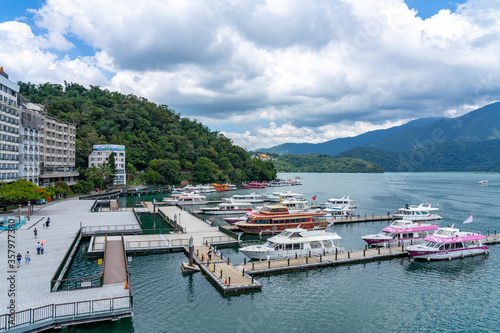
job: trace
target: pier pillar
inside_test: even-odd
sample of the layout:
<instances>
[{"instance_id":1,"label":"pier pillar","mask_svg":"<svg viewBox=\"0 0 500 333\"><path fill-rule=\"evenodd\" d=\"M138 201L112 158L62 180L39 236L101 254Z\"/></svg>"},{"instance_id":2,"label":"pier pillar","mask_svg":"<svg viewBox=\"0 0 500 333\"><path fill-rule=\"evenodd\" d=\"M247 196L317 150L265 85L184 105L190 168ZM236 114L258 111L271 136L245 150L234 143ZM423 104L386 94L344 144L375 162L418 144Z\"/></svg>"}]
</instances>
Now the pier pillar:
<instances>
[{"instance_id":1,"label":"pier pillar","mask_svg":"<svg viewBox=\"0 0 500 333\"><path fill-rule=\"evenodd\" d=\"M290 260L288 257L287 261L287 265L290 266Z\"/></svg>"},{"instance_id":2,"label":"pier pillar","mask_svg":"<svg viewBox=\"0 0 500 333\"><path fill-rule=\"evenodd\" d=\"M29 200L28 203L28 211L27 220L30 221L31 206L31 202Z\"/></svg>"},{"instance_id":3,"label":"pier pillar","mask_svg":"<svg viewBox=\"0 0 500 333\"><path fill-rule=\"evenodd\" d=\"M242 276L246 275L245 274L245 268L243 268L242 272Z\"/></svg>"},{"instance_id":4,"label":"pier pillar","mask_svg":"<svg viewBox=\"0 0 500 333\"><path fill-rule=\"evenodd\" d=\"M229 266L230 263L229 256L227 259L227 263Z\"/></svg>"},{"instance_id":5,"label":"pier pillar","mask_svg":"<svg viewBox=\"0 0 500 333\"><path fill-rule=\"evenodd\" d=\"M366 257L366 251L367 250L363 249L363 257Z\"/></svg>"},{"instance_id":6,"label":"pier pillar","mask_svg":"<svg viewBox=\"0 0 500 333\"><path fill-rule=\"evenodd\" d=\"M321 263L322 261L322 257L321 253L319 257L320 261Z\"/></svg>"},{"instance_id":7,"label":"pier pillar","mask_svg":"<svg viewBox=\"0 0 500 333\"><path fill-rule=\"evenodd\" d=\"M244 265L246 265L247 261L245 256L244 261Z\"/></svg>"},{"instance_id":8,"label":"pier pillar","mask_svg":"<svg viewBox=\"0 0 500 333\"><path fill-rule=\"evenodd\" d=\"M270 260L268 258L268 268L270 268Z\"/></svg>"},{"instance_id":9,"label":"pier pillar","mask_svg":"<svg viewBox=\"0 0 500 333\"><path fill-rule=\"evenodd\" d=\"M252 263L252 271L256 270L254 268L254 263ZM253 281L252 282L253 284Z\"/></svg>"},{"instance_id":10,"label":"pier pillar","mask_svg":"<svg viewBox=\"0 0 500 333\"><path fill-rule=\"evenodd\" d=\"M351 252L348 252L348 259L350 259L350 256Z\"/></svg>"},{"instance_id":11,"label":"pier pillar","mask_svg":"<svg viewBox=\"0 0 500 333\"><path fill-rule=\"evenodd\" d=\"M189 242L189 266L193 267L193 256L194 250L193 237L190 237Z\"/></svg>"},{"instance_id":12,"label":"pier pillar","mask_svg":"<svg viewBox=\"0 0 500 333\"><path fill-rule=\"evenodd\" d=\"M338 248L336 248L335 253L335 260L337 260L338 252Z\"/></svg>"},{"instance_id":13,"label":"pier pillar","mask_svg":"<svg viewBox=\"0 0 500 333\"><path fill-rule=\"evenodd\" d=\"M378 247L378 255L380 255L380 247Z\"/></svg>"},{"instance_id":14,"label":"pier pillar","mask_svg":"<svg viewBox=\"0 0 500 333\"><path fill-rule=\"evenodd\" d=\"M308 258L310 258L306 256L306 264L308 264Z\"/></svg>"}]
</instances>

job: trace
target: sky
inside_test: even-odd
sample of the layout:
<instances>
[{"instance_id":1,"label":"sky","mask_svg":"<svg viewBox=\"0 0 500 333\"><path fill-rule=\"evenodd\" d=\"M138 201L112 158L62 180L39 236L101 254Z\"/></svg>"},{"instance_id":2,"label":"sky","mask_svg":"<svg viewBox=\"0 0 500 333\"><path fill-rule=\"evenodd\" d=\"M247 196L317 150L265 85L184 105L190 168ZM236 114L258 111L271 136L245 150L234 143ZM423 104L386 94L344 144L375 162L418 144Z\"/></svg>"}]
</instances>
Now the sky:
<instances>
[{"instance_id":1,"label":"sky","mask_svg":"<svg viewBox=\"0 0 500 333\"><path fill-rule=\"evenodd\" d=\"M500 99L500 2L492 0L445 1L439 0L210 0L105 0L1 0L0 25L0 64L12 80L39 84L73 82L147 98L151 102L167 105L183 116L200 122L232 139L234 143L250 150L291 142L318 143L400 125L412 120L425 117L456 117Z\"/></svg>"}]
</instances>

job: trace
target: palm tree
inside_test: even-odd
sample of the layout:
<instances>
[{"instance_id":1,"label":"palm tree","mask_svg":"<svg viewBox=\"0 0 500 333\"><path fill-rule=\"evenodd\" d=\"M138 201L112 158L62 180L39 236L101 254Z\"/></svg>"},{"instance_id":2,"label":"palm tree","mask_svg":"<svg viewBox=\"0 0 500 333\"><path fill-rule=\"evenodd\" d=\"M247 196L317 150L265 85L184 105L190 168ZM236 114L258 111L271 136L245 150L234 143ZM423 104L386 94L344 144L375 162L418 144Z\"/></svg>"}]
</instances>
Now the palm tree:
<instances>
[{"instance_id":1,"label":"palm tree","mask_svg":"<svg viewBox=\"0 0 500 333\"><path fill-rule=\"evenodd\" d=\"M113 171L109 164L106 162L103 163L99 165L99 169L101 181L101 189L103 180L105 180L107 185L109 184L110 180L114 174L113 175Z\"/></svg>"}]
</instances>

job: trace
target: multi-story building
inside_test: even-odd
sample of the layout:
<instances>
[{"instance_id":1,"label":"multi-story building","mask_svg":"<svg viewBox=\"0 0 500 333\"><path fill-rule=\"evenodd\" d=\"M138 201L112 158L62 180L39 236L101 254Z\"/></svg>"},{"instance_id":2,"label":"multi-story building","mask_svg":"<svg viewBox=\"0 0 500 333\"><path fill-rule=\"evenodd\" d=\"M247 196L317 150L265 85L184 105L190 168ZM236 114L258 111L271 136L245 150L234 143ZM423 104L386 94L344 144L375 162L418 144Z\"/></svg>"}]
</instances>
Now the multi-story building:
<instances>
[{"instance_id":1,"label":"multi-story building","mask_svg":"<svg viewBox=\"0 0 500 333\"><path fill-rule=\"evenodd\" d=\"M19 154L19 119L20 115L19 108L17 104L17 99L19 91L19 85L9 80L8 75L4 72L2 67L0 67L0 181L11 181L17 179L18 174Z\"/></svg>"},{"instance_id":2,"label":"multi-story building","mask_svg":"<svg viewBox=\"0 0 500 333\"><path fill-rule=\"evenodd\" d=\"M39 185L40 167L40 158L41 154L40 149L40 144L41 134L43 131L44 117L43 106L24 101L20 103L21 120L19 152L19 173L18 177L29 181L36 185Z\"/></svg>"},{"instance_id":3,"label":"multi-story building","mask_svg":"<svg viewBox=\"0 0 500 333\"><path fill-rule=\"evenodd\" d=\"M47 115L45 111L42 111L43 125L43 130L41 131L40 146L40 179L39 181L41 185L58 181L63 181L70 185L76 184L79 174L75 167L76 145L76 124L60 121Z\"/></svg>"},{"instance_id":4,"label":"multi-story building","mask_svg":"<svg viewBox=\"0 0 500 333\"><path fill-rule=\"evenodd\" d=\"M94 145L92 153L89 155L88 164L88 168L102 164L108 161L110 155L113 151L115 158L116 172L114 176L114 185L126 185L125 153L125 145L109 145Z\"/></svg>"}]
</instances>

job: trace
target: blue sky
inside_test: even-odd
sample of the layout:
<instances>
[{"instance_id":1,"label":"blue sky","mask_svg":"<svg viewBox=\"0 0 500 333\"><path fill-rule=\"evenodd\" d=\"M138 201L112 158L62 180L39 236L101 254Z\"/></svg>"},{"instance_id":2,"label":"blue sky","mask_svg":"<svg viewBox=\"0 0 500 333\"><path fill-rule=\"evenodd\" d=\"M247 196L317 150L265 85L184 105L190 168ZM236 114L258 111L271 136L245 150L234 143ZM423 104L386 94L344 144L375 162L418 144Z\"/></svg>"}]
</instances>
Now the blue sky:
<instances>
[{"instance_id":1,"label":"blue sky","mask_svg":"<svg viewBox=\"0 0 500 333\"><path fill-rule=\"evenodd\" d=\"M268 147L287 142L322 142L336 138L357 135L367 131L395 126L420 117L458 116L499 99L500 83L495 74L500 68L500 4L493 0L456 1L428 0L317 0L313 1L289 0L216 0L208 2L200 0L149 0L139 1L109 0L10 1L0 15L0 63L13 81L44 83L76 82L86 86L95 85L126 94L132 93L159 104L167 104L183 116L200 121L214 130L221 131L236 143L248 149Z\"/></svg>"}]
</instances>

